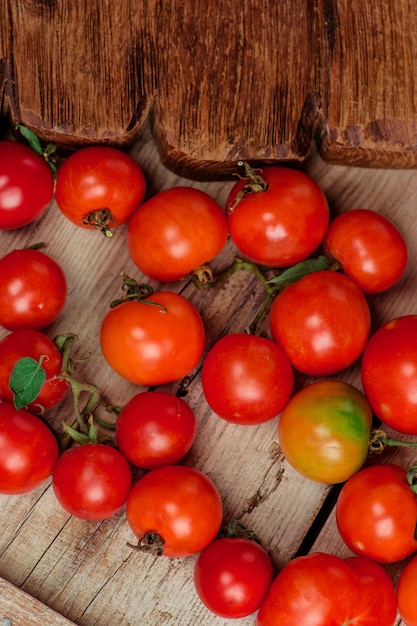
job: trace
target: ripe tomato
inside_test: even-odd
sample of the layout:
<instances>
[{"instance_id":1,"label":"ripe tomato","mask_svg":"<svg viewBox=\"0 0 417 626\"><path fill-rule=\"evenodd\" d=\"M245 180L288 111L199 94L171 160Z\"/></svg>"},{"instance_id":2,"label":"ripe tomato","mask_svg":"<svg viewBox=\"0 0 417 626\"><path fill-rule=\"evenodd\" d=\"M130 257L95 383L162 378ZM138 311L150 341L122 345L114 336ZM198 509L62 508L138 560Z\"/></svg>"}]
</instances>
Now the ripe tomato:
<instances>
[{"instance_id":1,"label":"ripe tomato","mask_svg":"<svg viewBox=\"0 0 417 626\"><path fill-rule=\"evenodd\" d=\"M118 448L133 465L145 469L153 469L160 466L174 464L183 458L191 448L196 436L196 419L192 410L184 400L172 394L154 391L149 391L139 393L132 397L119 414L116 424L116 439Z\"/></svg>"},{"instance_id":2,"label":"ripe tomato","mask_svg":"<svg viewBox=\"0 0 417 626\"><path fill-rule=\"evenodd\" d=\"M278 431L280 447L286 459L296 470L309 479L329 484L336 484L346 480L361 468L367 457L372 419L372 411L364 395L354 387L342 381L329 380L315 382L303 388L292 397L284 409L278 421Z\"/></svg>"},{"instance_id":3,"label":"ripe tomato","mask_svg":"<svg viewBox=\"0 0 417 626\"><path fill-rule=\"evenodd\" d=\"M407 626L417 626L417 605L416 600L417 578L417 556L414 556L405 566L400 576L397 587L398 606L402 621Z\"/></svg>"},{"instance_id":4,"label":"ripe tomato","mask_svg":"<svg viewBox=\"0 0 417 626\"><path fill-rule=\"evenodd\" d=\"M227 241L228 231L225 215L218 203L204 192L190 187L176 187L162 191L143 204L130 218L127 233L127 241L129 254L136 266L148 277L163 282L167 282L179 280L200 266L209 262L222 251Z\"/></svg>"},{"instance_id":5,"label":"ripe tomato","mask_svg":"<svg viewBox=\"0 0 417 626\"><path fill-rule=\"evenodd\" d=\"M0 280L2 287L0 293L0 325L9 330L34 329L40 330L55 321L63 309L67 298L67 283L65 274L60 265L53 259L39 250L27 248L10 252L0 259Z\"/></svg>"},{"instance_id":6,"label":"ripe tomato","mask_svg":"<svg viewBox=\"0 0 417 626\"><path fill-rule=\"evenodd\" d=\"M327 257L337 261L345 273L366 293L378 293L387 289L395 284L401 277L406 267L408 255L407 247L403 237L396 227L389 219L374 211L366 209L355 209L340 214L331 222L323 243L324 251Z\"/></svg>"},{"instance_id":7,"label":"ripe tomato","mask_svg":"<svg viewBox=\"0 0 417 626\"><path fill-rule=\"evenodd\" d=\"M417 499L408 482L406 470L394 464L378 464L360 470L345 483L339 495L336 506L336 520L341 537L349 548L358 555L366 557L381 563L390 563L399 561L417 550L417 539L415 535L417 520Z\"/></svg>"},{"instance_id":8,"label":"ripe tomato","mask_svg":"<svg viewBox=\"0 0 417 626\"><path fill-rule=\"evenodd\" d=\"M41 365L46 375L46 379L35 400L29 402L26 406L32 413L40 414L56 405L63 400L69 389L67 382L59 377L62 370L62 355L55 343L45 334L37 330L18 330L10 333L0 340L0 401L13 402L14 395L10 387L10 377L13 369L17 362L26 357L30 357L39 363L41 359Z\"/></svg>"},{"instance_id":9,"label":"ripe tomato","mask_svg":"<svg viewBox=\"0 0 417 626\"><path fill-rule=\"evenodd\" d=\"M113 370L132 383L151 386L165 383L180 379L190 372L197 364L202 356L205 340L205 330L200 314L191 302L179 294L168 292L159 292L152 295L152 301L161 306L156 306L136 301L126 301L112 308L103 319L100 332L100 344L104 358Z\"/></svg>"},{"instance_id":10,"label":"ripe tomato","mask_svg":"<svg viewBox=\"0 0 417 626\"><path fill-rule=\"evenodd\" d=\"M261 607L256 621L257 626L315 626L332 626L347 624L358 626L394 626L396 620L397 602L393 583L382 566L367 559L356 557L345 559L329 554L317 552L308 555L295 558L284 567L272 584L268 595Z\"/></svg>"},{"instance_id":11,"label":"ripe tomato","mask_svg":"<svg viewBox=\"0 0 417 626\"><path fill-rule=\"evenodd\" d=\"M43 158L27 146L16 141L4 140L0 142L0 230L6 230L20 228L30 223L39 217L47 208L53 197L54 181L52 171Z\"/></svg>"},{"instance_id":12,"label":"ripe tomato","mask_svg":"<svg viewBox=\"0 0 417 626\"><path fill-rule=\"evenodd\" d=\"M272 337L284 351L295 369L312 376L327 376L338 372L353 364L363 351L369 337L371 316L368 304L364 295L357 285L345 275L327 270L320 270L307 275L287 287L275 298L270 311L270 326Z\"/></svg>"},{"instance_id":13,"label":"ripe tomato","mask_svg":"<svg viewBox=\"0 0 417 626\"><path fill-rule=\"evenodd\" d=\"M361 363L361 371L363 388L374 412L381 421L399 432L417 436L417 405L415 400L417 388L417 315L406 315L387 322L374 333L371 337L363 353Z\"/></svg>"},{"instance_id":14,"label":"ripe tomato","mask_svg":"<svg viewBox=\"0 0 417 626\"><path fill-rule=\"evenodd\" d=\"M250 615L259 609L272 583L273 569L271 561L266 551L255 541L242 537L231 538L226 537L215 540L200 553L196 562L194 572L194 582L197 593L201 601L212 613L225 618L239 618Z\"/></svg>"},{"instance_id":15,"label":"ripe tomato","mask_svg":"<svg viewBox=\"0 0 417 626\"><path fill-rule=\"evenodd\" d=\"M110 517L118 512L125 504L132 484L132 474L129 463L119 451L109 445L100 443L88 443L65 450L60 456L53 471L52 484L55 495L61 506L72 515L81 519L92 520L102 520Z\"/></svg>"},{"instance_id":16,"label":"ripe tomato","mask_svg":"<svg viewBox=\"0 0 417 626\"><path fill-rule=\"evenodd\" d=\"M128 497L126 511L128 522L133 532L139 539L139 547L145 551L149 550L170 557L184 557L199 552L214 540L221 526L223 511L221 498L217 488L211 479L204 473L194 468L178 465L159 467L147 473L134 485Z\"/></svg>"},{"instance_id":17,"label":"ripe tomato","mask_svg":"<svg viewBox=\"0 0 417 626\"><path fill-rule=\"evenodd\" d=\"M113 147L91 146L77 151L72 154L62 163L57 174L55 196L57 204L62 213L72 222L81 227L88 228L96 228L104 232L107 236L111 236L111 229L126 223L133 212L143 201L146 189L146 181L142 170L129 154Z\"/></svg>"},{"instance_id":18,"label":"ripe tomato","mask_svg":"<svg viewBox=\"0 0 417 626\"><path fill-rule=\"evenodd\" d=\"M227 421L246 425L263 423L277 416L290 398L293 388L294 379L292 367L287 357L278 345L266 338L242 333L235 333L224 336L214 344L205 357L202 368L202 386L207 403L216 414Z\"/></svg>"},{"instance_id":19,"label":"ripe tomato","mask_svg":"<svg viewBox=\"0 0 417 626\"><path fill-rule=\"evenodd\" d=\"M12 404L5 402L0 402L0 493L9 495L26 493L40 486L51 474L58 457L58 442L50 430L38 417L23 409L17 410Z\"/></svg>"},{"instance_id":20,"label":"ripe tomato","mask_svg":"<svg viewBox=\"0 0 417 626\"><path fill-rule=\"evenodd\" d=\"M239 202L239 195L248 183L248 177L240 179L233 187L226 202L226 215L231 238L240 252L257 264L272 267L287 267L305 259L312 254L321 243L327 231L329 220L329 207L323 191L310 177L299 171L277 166L268 166L261 171L261 175L267 186L265 191L245 193Z\"/></svg>"}]
</instances>

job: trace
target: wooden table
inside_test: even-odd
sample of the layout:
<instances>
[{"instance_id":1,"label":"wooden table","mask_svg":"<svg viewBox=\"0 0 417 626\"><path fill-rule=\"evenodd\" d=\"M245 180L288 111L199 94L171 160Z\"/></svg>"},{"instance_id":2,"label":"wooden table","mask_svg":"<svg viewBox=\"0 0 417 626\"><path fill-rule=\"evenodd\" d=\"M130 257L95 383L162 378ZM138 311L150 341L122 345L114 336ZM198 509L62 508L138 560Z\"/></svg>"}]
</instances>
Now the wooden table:
<instances>
[{"instance_id":1,"label":"wooden table","mask_svg":"<svg viewBox=\"0 0 417 626\"><path fill-rule=\"evenodd\" d=\"M195 557L173 560L138 554L125 544L134 539L126 521L125 511L106 521L90 523L70 516L58 506L49 481L26 496L0 497L0 574L11 586L0 580L0 617L9 616L15 626L42 626L72 622L81 626L181 626L192 624L219 626L225 621L207 612L195 595L192 577ZM349 553L338 536L335 525L333 505L337 489L306 480L289 467L280 452L277 437L277 419L257 427L241 427L228 424L211 413L202 396L198 367L186 398L198 416L198 433L195 445L184 462L207 472L217 484L223 498L226 521L238 518L248 527L253 528L270 553L277 570L295 555L319 549L343 556ZM66 331L75 332L80 339L75 351L79 357L91 353L89 359L76 373L97 385L112 403L123 404L140 389L124 381L109 369L101 355L97 340L100 323L110 301L120 294L120 271L141 278L127 255L124 227L110 240L71 224L52 203L43 218L24 229L0 233L0 253L41 241L47 243L46 251L60 262L68 276L69 298L63 315L46 331L51 337ZM399 284L384 294L369 297L374 327L400 314L417 312L416 266L417 250L415 207L417 176L415 170L369 169L327 164L313 151L304 168L321 185L330 201L332 215L357 207L368 207L390 217L404 234L411 254L408 269ZM191 282L183 281L170 286L191 299L200 310L207 328L207 350L221 334L246 329L263 297L263 290L252 276L243 272L235 274L226 284L209 292L197 290ZM196 182L178 177L162 164L149 128L145 126L132 152L146 173L149 195L173 185L191 185L207 191L223 205L232 182ZM414 453L405 449L386 452L380 460L392 460L406 467L416 458ZM213 265L215 272L227 266L237 253L231 242ZM71 418L69 401L51 414L54 423ZM336 377L360 386L358 365ZM253 626L254 616L229 622L231 626ZM395 581L405 563L386 567ZM52 615L33 601L32 597L55 611ZM257 330L269 333L266 318ZM297 387L309 380L297 375ZM161 388L176 391L176 383Z\"/></svg>"}]
</instances>

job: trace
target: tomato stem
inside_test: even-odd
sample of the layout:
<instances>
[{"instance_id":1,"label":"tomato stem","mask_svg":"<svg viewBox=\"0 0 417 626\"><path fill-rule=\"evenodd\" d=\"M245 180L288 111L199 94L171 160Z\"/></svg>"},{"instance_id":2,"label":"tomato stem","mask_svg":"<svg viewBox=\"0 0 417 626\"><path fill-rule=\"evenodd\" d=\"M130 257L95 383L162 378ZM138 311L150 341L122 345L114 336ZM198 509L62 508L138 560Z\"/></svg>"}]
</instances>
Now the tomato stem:
<instances>
[{"instance_id":1,"label":"tomato stem","mask_svg":"<svg viewBox=\"0 0 417 626\"><path fill-rule=\"evenodd\" d=\"M407 473L407 479L410 486L413 492L417 494L417 464L414 464L414 465L410 467Z\"/></svg>"},{"instance_id":2,"label":"tomato stem","mask_svg":"<svg viewBox=\"0 0 417 626\"><path fill-rule=\"evenodd\" d=\"M127 541L127 545L133 549L142 552L149 553L155 556L162 556L163 554L164 541L157 532L151 532L146 533L139 539L137 544L132 544Z\"/></svg>"},{"instance_id":3,"label":"tomato stem","mask_svg":"<svg viewBox=\"0 0 417 626\"><path fill-rule=\"evenodd\" d=\"M388 437L384 431L379 429L373 429L370 434L369 445L369 453L374 454L379 454L383 452L386 446L401 447L417 447L417 442L403 441L396 440Z\"/></svg>"},{"instance_id":4,"label":"tomato stem","mask_svg":"<svg viewBox=\"0 0 417 626\"><path fill-rule=\"evenodd\" d=\"M268 188L268 184L260 174L256 173L263 170L256 170L249 165L246 161L238 161L237 165L244 168L245 172L244 176L238 175L241 179L249 179L238 192L233 202L227 208L227 213L231 214L242 200L248 193L258 193L266 191Z\"/></svg>"},{"instance_id":5,"label":"tomato stem","mask_svg":"<svg viewBox=\"0 0 417 626\"><path fill-rule=\"evenodd\" d=\"M125 291L125 295L121 298L115 300L110 303L110 308L113 308L127 301L135 301L159 308L161 313L166 313L167 311L166 306L148 299L153 294L153 290L151 286L145 283L139 283L134 279L128 276L125 272L120 272L123 279L122 288Z\"/></svg>"},{"instance_id":6,"label":"tomato stem","mask_svg":"<svg viewBox=\"0 0 417 626\"><path fill-rule=\"evenodd\" d=\"M86 215L82 220L83 224L91 226L103 233L107 238L111 238L115 235L110 229L110 224L114 224L114 219L111 212L108 208L103 207Z\"/></svg>"}]
</instances>

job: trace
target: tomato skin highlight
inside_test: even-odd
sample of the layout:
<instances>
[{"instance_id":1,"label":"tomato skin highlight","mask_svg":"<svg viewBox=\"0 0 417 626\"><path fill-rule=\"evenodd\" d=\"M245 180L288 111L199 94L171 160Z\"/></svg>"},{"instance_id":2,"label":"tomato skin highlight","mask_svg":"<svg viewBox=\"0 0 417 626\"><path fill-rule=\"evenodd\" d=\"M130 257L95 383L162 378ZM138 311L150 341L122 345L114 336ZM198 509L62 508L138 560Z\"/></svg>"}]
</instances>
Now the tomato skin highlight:
<instances>
[{"instance_id":1,"label":"tomato skin highlight","mask_svg":"<svg viewBox=\"0 0 417 626\"><path fill-rule=\"evenodd\" d=\"M394 563L414 553L417 549L417 541L415 534L417 519L417 498L408 483L406 470L395 464L379 464L362 469L349 479L342 488L336 504L336 520L340 535L347 546L356 554L373 560L380 563Z\"/></svg>"},{"instance_id":2,"label":"tomato skin highlight","mask_svg":"<svg viewBox=\"0 0 417 626\"><path fill-rule=\"evenodd\" d=\"M406 268L408 257L408 251L404 238L393 223L386 217L374 211L367 209L354 209L340 214L332 220L323 242L323 246L326 256L337 261L341 266L344 273L354 280L363 291L368 294L379 293L391 287L400 279Z\"/></svg>"},{"instance_id":3,"label":"tomato skin highlight","mask_svg":"<svg viewBox=\"0 0 417 626\"><path fill-rule=\"evenodd\" d=\"M126 513L128 522L133 532L140 540L148 533L157 533L164 543L162 555L169 557L185 557L199 552L213 541L221 527L223 512L222 502L218 489L210 478L201 471L191 467L178 465L157 468L144 475L133 487L127 500Z\"/></svg>"},{"instance_id":4,"label":"tomato skin highlight","mask_svg":"<svg viewBox=\"0 0 417 626\"><path fill-rule=\"evenodd\" d=\"M53 197L54 181L52 171L43 158L27 146L17 141L3 139L0 143L0 169L1 173L0 192L0 230L9 230L23 227L40 217L49 205Z\"/></svg>"},{"instance_id":5,"label":"tomato skin highlight","mask_svg":"<svg viewBox=\"0 0 417 626\"><path fill-rule=\"evenodd\" d=\"M17 410L12 404L5 402L0 402L0 493L9 495L22 494L33 490L40 486L51 474L57 460L59 451L57 440L49 429L38 417L23 409Z\"/></svg>"},{"instance_id":6,"label":"tomato skin highlight","mask_svg":"<svg viewBox=\"0 0 417 626\"><path fill-rule=\"evenodd\" d=\"M265 550L255 541L243 537L231 538L219 538L210 544L199 554L194 570L194 582L197 593L201 601L212 613L225 618L240 618L250 615L259 609L272 583L273 569L271 561Z\"/></svg>"},{"instance_id":7,"label":"tomato skin highlight","mask_svg":"<svg viewBox=\"0 0 417 626\"><path fill-rule=\"evenodd\" d=\"M210 407L219 417L236 424L251 425L263 423L276 417L290 398L293 389L294 377L291 365L287 357L278 345L266 338L240 333L232 333L221 338L211 348L204 359L202 369L202 384L205 397Z\"/></svg>"},{"instance_id":8,"label":"tomato skin highlight","mask_svg":"<svg viewBox=\"0 0 417 626\"><path fill-rule=\"evenodd\" d=\"M168 292L159 292L152 295L150 299L162 307L150 305L143 302L127 301L112 308L103 319L100 331L100 343L103 355L109 366L121 376L133 383L145 386L151 386L174 381L183 378L196 366L202 356L205 342L205 331L202 319L195 306L188 300L179 294Z\"/></svg>"},{"instance_id":9,"label":"tomato skin highlight","mask_svg":"<svg viewBox=\"0 0 417 626\"><path fill-rule=\"evenodd\" d=\"M329 209L326 197L320 187L307 175L302 172L279 166L269 166L262 169L261 175L268 185L268 190L255 193L247 193L232 211L230 210L247 179L240 179L232 189L226 202L226 215L231 238L240 252L257 264L277 268L290 266L305 259L312 254L321 243L327 231L329 220Z\"/></svg>"},{"instance_id":10,"label":"tomato skin highlight","mask_svg":"<svg viewBox=\"0 0 417 626\"><path fill-rule=\"evenodd\" d=\"M0 294L0 326L12 331L16 330L31 329L41 330L56 320L62 311L66 302L67 294L67 281L63 270L59 264L53 259L39 250L27 248L10 252L0 259L0 279L2 287Z\"/></svg>"},{"instance_id":11,"label":"tomato skin highlight","mask_svg":"<svg viewBox=\"0 0 417 626\"><path fill-rule=\"evenodd\" d=\"M367 343L370 331L371 317L369 306L363 293L353 281L342 274L329 270L320 270L307 275L287 287L280 292L273 302L270 311L269 318L272 337L284 351L295 369L310 376L327 376L340 372L354 363L361 355Z\"/></svg>"},{"instance_id":12,"label":"tomato skin highlight","mask_svg":"<svg viewBox=\"0 0 417 626\"><path fill-rule=\"evenodd\" d=\"M182 459L190 449L195 439L196 433L196 418L191 408L183 399L168 393L153 391L151 392L142 392L133 396L123 408L117 419L116 426L116 439L118 448L133 465L145 469L154 469L161 466L174 464Z\"/></svg>"},{"instance_id":13,"label":"tomato skin highlight","mask_svg":"<svg viewBox=\"0 0 417 626\"><path fill-rule=\"evenodd\" d=\"M398 607L403 623L407 626L417 626L417 605L416 600L417 578L417 556L414 556L405 566L400 575L397 587Z\"/></svg>"},{"instance_id":14,"label":"tomato skin highlight","mask_svg":"<svg viewBox=\"0 0 417 626\"><path fill-rule=\"evenodd\" d=\"M354 387L342 381L329 380L315 382L304 387L292 397L279 417L278 426L278 434L280 447L287 461L300 473L311 480L328 484L335 484L343 482L361 468L367 457L372 419L372 411L364 395Z\"/></svg>"},{"instance_id":15,"label":"tomato skin highlight","mask_svg":"<svg viewBox=\"0 0 417 626\"><path fill-rule=\"evenodd\" d=\"M226 244L228 236L227 222L223 211L216 201L203 191L189 187L173 187L160 192L140 206L130 218L127 233L127 243L130 256L137 267L148 277L163 282L171 282L181 279L198 267L209 262L220 253Z\"/></svg>"}]
</instances>

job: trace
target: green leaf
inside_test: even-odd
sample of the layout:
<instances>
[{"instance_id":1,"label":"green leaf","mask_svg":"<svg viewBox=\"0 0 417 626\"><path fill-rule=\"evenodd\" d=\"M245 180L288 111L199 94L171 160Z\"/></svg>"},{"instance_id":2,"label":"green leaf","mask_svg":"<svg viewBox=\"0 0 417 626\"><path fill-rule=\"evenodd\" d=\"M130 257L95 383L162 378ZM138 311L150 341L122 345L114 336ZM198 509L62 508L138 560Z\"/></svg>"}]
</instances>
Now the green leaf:
<instances>
[{"instance_id":1,"label":"green leaf","mask_svg":"<svg viewBox=\"0 0 417 626\"><path fill-rule=\"evenodd\" d=\"M14 404L17 409L21 409L36 399L42 387L46 380L46 373L42 366L43 356L37 361L30 357L24 357L17 362L12 370L9 382L10 388L14 396Z\"/></svg>"},{"instance_id":2,"label":"green leaf","mask_svg":"<svg viewBox=\"0 0 417 626\"><path fill-rule=\"evenodd\" d=\"M326 257L321 255L316 259L308 259L297 264L285 270L279 275L268 281L268 284L273 284L279 286L286 286L295 282L306 275L321 270L327 270L330 266L330 262Z\"/></svg>"},{"instance_id":3,"label":"green leaf","mask_svg":"<svg viewBox=\"0 0 417 626\"><path fill-rule=\"evenodd\" d=\"M43 150L40 142L38 137L34 132L23 125L18 123L18 128L23 137L27 140L31 148L38 154L43 157Z\"/></svg>"}]
</instances>

